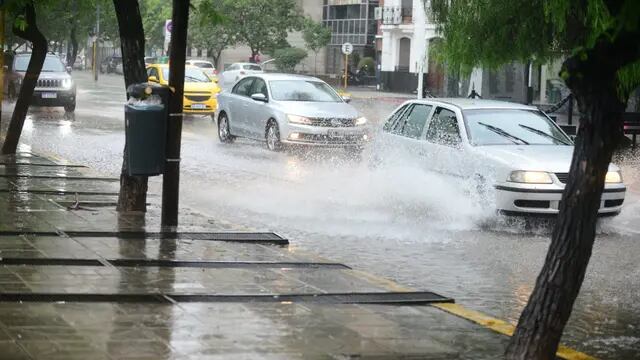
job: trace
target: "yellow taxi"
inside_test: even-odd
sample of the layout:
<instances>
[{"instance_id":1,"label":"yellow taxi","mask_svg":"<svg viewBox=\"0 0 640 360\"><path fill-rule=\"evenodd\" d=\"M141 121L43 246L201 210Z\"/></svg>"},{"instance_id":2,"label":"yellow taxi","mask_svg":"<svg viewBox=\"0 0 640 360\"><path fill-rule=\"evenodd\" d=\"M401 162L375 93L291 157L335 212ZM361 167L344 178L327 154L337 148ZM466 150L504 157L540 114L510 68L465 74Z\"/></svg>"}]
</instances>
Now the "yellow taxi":
<instances>
[{"instance_id":1,"label":"yellow taxi","mask_svg":"<svg viewBox=\"0 0 640 360\"><path fill-rule=\"evenodd\" d=\"M217 96L221 90L216 81L212 80L200 69L194 66L185 66L185 73L183 111L185 113L209 115L213 115L217 109ZM168 64L152 64L147 67L148 81L158 83L162 85L168 85L169 79L169 68Z\"/></svg>"}]
</instances>

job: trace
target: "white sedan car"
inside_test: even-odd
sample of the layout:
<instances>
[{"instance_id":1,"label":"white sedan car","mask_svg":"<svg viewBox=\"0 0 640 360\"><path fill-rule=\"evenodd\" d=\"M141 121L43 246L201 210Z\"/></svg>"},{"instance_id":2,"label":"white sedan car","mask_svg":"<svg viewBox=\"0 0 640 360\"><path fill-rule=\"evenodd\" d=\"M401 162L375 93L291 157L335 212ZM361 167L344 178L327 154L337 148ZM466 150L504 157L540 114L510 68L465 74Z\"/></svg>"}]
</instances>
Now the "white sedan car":
<instances>
[{"instance_id":1,"label":"white sedan car","mask_svg":"<svg viewBox=\"0 0 640 360\"><path fill-rule=\"evenodd\" d=\"M225 71L220 74L221 81L220 83L222 87L226 88L230 87L243 77L264 72L262 67L260 65L252 63L234 63L228 67Z\"/></svg>"},{"instance_id":2,"label":"white sedan car","mask_svg":"<svg viewBox=\"0 0 640 360\"><path fill-rule=\"evenodd\" d=\"M416 156L422 167L469 182L490 201L494 196L496 209L501 213L514 215L523 214L554 215L558 213L563 190L567 181L574 147L572 141L559 127L537 108L506 102L465 99L430 99L406 102L392 113L384 125L379 146L387 153L391 150L400 150L412 159ZM626 191L619 168L612 164L609 168L599 210L599 215L616 215L621 211Z\"/></svg>"},{"instance_id":3,"label":"white sedan car","mask_svg":"<svg viewBox=\"0 0 640 360\"><path fill-rule=\"evenodd\" d=\"M238 136L267 142L268 149L275 151L280 150L283 144L312 146L339 147L359 153L369 138L369 127L366 119L358 111L339 96L334 89L320 79L304 76L281 74L257 74L242 78L230 91L223 91L218 97L219 108L218 121L218 134L222 143L229 143Z\"/></svg>"}]
</instances>

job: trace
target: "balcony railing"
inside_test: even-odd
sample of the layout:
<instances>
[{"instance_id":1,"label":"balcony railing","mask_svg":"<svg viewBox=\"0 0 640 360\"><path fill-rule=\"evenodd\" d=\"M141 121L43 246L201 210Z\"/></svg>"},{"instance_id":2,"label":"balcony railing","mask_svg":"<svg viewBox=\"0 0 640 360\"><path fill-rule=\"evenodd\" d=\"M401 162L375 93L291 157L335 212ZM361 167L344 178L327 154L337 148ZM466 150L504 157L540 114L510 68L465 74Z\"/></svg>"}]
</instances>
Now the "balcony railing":
<instances>
[{"instance_id":1,"label":"balcony railing","mask_svg":"<svg viewBox=\"0 0 640 360\"><path fill-rule=\"evenodd\" d=\"M393 25L408 24L412 23L413 8L407 8L388 6L383 8L382 13L382 23L385 25Z\"/></svg>"}]
</instances>

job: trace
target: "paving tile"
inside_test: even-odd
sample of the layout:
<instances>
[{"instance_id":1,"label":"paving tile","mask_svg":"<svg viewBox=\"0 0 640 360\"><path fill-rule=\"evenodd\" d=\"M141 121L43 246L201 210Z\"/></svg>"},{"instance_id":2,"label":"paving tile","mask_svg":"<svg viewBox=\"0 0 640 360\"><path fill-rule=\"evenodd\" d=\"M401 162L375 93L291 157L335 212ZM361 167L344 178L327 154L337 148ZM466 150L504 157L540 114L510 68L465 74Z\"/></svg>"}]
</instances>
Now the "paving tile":
<instances>
[{"instance_id":1,"label":"paving tile","mask_svg":"<svg viewBox=\"0 0 640 360\"><path fill-rule=\"evenodd\" d=\"M31 360L33 359L20 345L13 341L6 341L0 340L0 355L3 360Z\"/></svg>"}]
</instances>

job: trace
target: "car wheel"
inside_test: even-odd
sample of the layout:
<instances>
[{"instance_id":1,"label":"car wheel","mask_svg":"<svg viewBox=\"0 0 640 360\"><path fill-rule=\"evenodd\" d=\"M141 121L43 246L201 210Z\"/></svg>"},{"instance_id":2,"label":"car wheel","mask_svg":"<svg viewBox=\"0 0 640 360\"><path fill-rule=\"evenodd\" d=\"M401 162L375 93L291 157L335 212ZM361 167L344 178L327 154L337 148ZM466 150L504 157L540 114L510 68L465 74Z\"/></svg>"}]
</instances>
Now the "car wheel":
<instances>
[{"instance_id":1,"label":"car wheel","mask_svg":"<svg viewBox=\"0 0 640 360\"><path fill-rule=\"evenodd\" d=\"M75 111L76 105L76 104L74 101L73 103L65 104L64 107L65 112L71 113Z\"/></svg>"},{"instance_id":2,"label":"car wheel","mask_svg":"<svg viewBox=\"0 0 640 360\"><path fill-rule=\"evenodd\" d=\"M220 113L218 120L218 132L219 138L222 143L232 143L236 136L231 135L230 130L228 117L227 117L226 113Z\"/></svg>"},{"instance_id":3,"label":"car wheel","mask_svg":"<svg viewBox=\"0 0 640 360\"><path fill-rule=\"evenodd\" d=\"M282 142L281 144L279 129L277 124L274 120L270 120L268 124L265 134L267 148L272 151L276 152L282 150Z\"/></svg>"}]
</instances>

